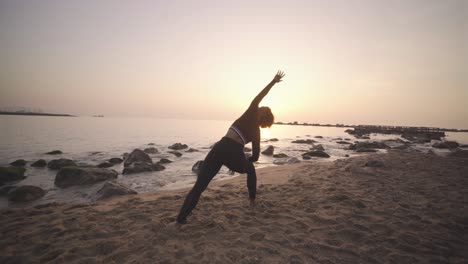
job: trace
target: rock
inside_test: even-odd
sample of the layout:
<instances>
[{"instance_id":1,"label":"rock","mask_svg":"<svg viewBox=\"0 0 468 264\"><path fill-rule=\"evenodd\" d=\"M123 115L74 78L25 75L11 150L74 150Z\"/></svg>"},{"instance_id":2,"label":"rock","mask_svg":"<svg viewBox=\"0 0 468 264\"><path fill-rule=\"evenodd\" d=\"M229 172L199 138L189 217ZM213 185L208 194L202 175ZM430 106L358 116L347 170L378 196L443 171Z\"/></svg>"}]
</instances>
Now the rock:
<instances>
[{"instance_id":1,"label":"rock","mask_svg":"<svg viewBox=\"0 0 468 264\"><path fill-rule=\"evenodd\" d=\"M55 150L51 151L44 154L51 155L56 155L63 154L63 152L59 150Z\"/></svg>"},{"instance_id":2,"label":"rock","mask_svg":"<svg viewBox=\"0 0 468 264\"><path fill-rule=\"evenodd\" d=\"M345 138L344 140L348 141L352 140L350 138Z\"/></svg>"},{"instance_id":3,"label":"rock","mask_svg":"<svg viewBox=\"0 0 468 264\"><path fill-rule=\"evenodd\" d=\"M345 154L345 157L349 157L349 154Z\"/></svg>"},{"instance_id":4,"label":"rock","mask_svg":"<svg viewBox=\"0 0 468 264\"><path fill-rule=\"evenodd\" d=\"M468 158L468 150L464 150L458 149L457 150L449 154L450 157L464 158Z\"/></svg>"},{"instance_id":5,"label":"rock","mask_svg":"<svg viewBox=\"0 0 468 264\"><path fill-rule=\"evenodd\" d=\"M278 153L280 154L274 154L273 157L276 158L285 158L289 156L283 153Z\"/></svg>"},{"instance_id":6,"label":"rock","mask_svg":"<svg viewBox=\"0 0 468 264\"><path fill-rule=\"evenodd\" d=\"M137 192L124 185L120 184L116 182L106 182L102 187L99 191L98 189L96 200L101 200L106 199L111 197L128 195L132 195L137 194Z\"/></svg>"},{"instance_id":7,"label":"rock","mask_svg":"<svg viewBox=\"0 0 468 264\"><path fill-rule=\"evenodd\" d=\"M372 152L377 152L377 150L373 149L362 148L355 150L355 151L359 153Z\"/></svg>"},{"instance_id":8,"label":"rock","mask_svg":"<svg viewBox=\"0 0 468 264\"><path fill-rule=\"evenodd\" d=\"M133 162L128 166L124 168L122 174L130 174L146 172L155 171L160 171L165 169L166 168L162 165L158 163L155 164L146 162Z\"/></svg>"},{"instance_id":9,"label":"rock","mask_svg":"<svg viewBox=\"0 0 468 264\"><path fill-rule=\"evenodd\" d=\"M149 143L146 145L153 146L156 144L154 143Z\"/></svg>"},{"instance_id":10,"label":"rock","mask_svg":"<svg viewBox=\"0 0 468 264\"><path fill-rule=\"evenodd\" d=\"M47 166L47 162L43 159L40 159L36 161L29 166L36 167L43 167Z\"/></svg>"},{"instance_id":11,"label":"rock","mask_svg":"<svg viewBox=\"0 0 468 264\"><path fill-rule=\"evenodd\" d=\"M384 163L382 161L376 160L368 160L370 161L366 162L365 166L368 167L375 167L377 168L384 167Z\"/></svg>"},{"instance_id":12,"label":"rock","mask_svg":"<svg viewBox=\"0 0 468 264\"><path fill-rule=\"evenodd\" d=\"M182 155L183 154L177 151L168 151L168 153L170 153L176 156L177 157L181 157Z\"/></svg>"},{"instance_id":13,"label":"rock","mask_svg":"<svg viewBox=\"0 0 468 264\"><path fill-rule=\"evenodd\" d=\"M108 168L114 166L114 164L108 162L104 162L99 164L96 166L99 168Z\"/></svg>"},{"instance_id":14,"label":"rock","mask_svg":"<svg viewBox=\"0 0 468 264\"><path fill-rule=\"evenodd\" d=\"M19 186L8 192L7 196L9 201L16 202L26 202L38 199L44 196L46 192L41 188L36 186L32 186L26 185L24 186Z\"/></svg>"},{"instance_id":15,"label":"rock","mask_svg":"<svg viewBox=\"0 0 468 264\"><path fill-rule=\"evenodd\" d=\"M122 154L123 160L124 160L130 155L128 154L130 153L126 152Z\"/></svg>"},{"instance_id":16,"label":"rock","mask_svg":"<svg viewBox=\"0 0 468 264\"><path fill-rule=\"evenodd\" d=\"M458 148L459 146L459 144L457 142L453 141L444 141L442 142L433 144L432 147L436 148L445 149L451 149Z\"/></svg>"},{"instance_id":17,"label":"rock","mask_svg":"<svg viewBox=\"0 0 468 264\"><path fill-rule=\"evenodd\" d=\"M316 136L313 138L317 138L322 139L324 137L322 136Z\"/></svg>"},{"instance_id":18,"label":"rock","mask_svg":"<svg viewBox=\"0 0 468 264\"><path fill-rule=\"evenodd\" d=\"M305 160L309 160L313 157L307 155L303 155L302 158Z\"/></svg>"},{"instance_id":19,"label":"rock","mask_svg":"<svg viewBox=\"0 0 468 264\"><path fill-rule=\"evenodd\" d=\"M290 157L292 158L287 159L286 163L288 164L292 164L301 162L300 160L295 157Z\"/></svg>"},{"instance_id":20,"label":"rock","mask_svg":"<svg viewBox=\"0 0 468 264\"><path fill-rule=\"evenodd\" d=\"M204 161L202 160L200 160L196 162L192 167L192 172L196 173L197 175L200 169L203 164Z\"/></svg>"},{"instance_id":21,"label":"rock","mask_svg":"<svg viewBox=\"0 0 468 264\"><path fill-rule=\"evenodd\" d=\"M335 143L340 144L351 144L351 143L347 141L344 141L340 140L342 141L338 141Z\"/></svg>"},{"instance_id":22,"label":"rock","mask_svg":"<svg viewBox=\"0 0 468 264\"><path fill-rule=\"evenodd\" d=\"M184 152L186 152L190 153L195 152L199 152L199 150L193 148L189 148L189 149Z\"/></svg>"},{"instance_id":23,"label":"rock","mask_svg":"<svg viewBox=\"0 0 468 264\"><path fill-rule=\"evenodd\" d=\"M130 164L135 162L146 163L144 162L152 164L152 160L149 156L148 154L147 154L143 151L139 149L136 149L132 151L124 161L124 167L126 167L130 166Z\"/></svg>"},{"instance_id":24,"label":"rock","mask_svg":"<svg viewBox=\"0 0 468 264\"><path fill-rule=\"evenodd\" d=\"M334 140L340 141L344 140L340 137L336 138Z\"/></svg>"},{"instance_id":25,"label":"rock","mask_svg":"<svg viewBox=\"0 0 468 264\"><path fill-rule=\"evenodd\" d=\"M160 152L154 147L148 147L150 148L145 148L144 151L145 153L150 154L155 154Z\"/></svg>"},{"instance_id":26,"label":"rock","mask_svg":"<svg viewBox=\"0 0 468 264\"><path fill-rule=\"evenodd\" d=\"M349 147L350 150L367 149L385 149L390 147L381 142L373 141L375 142L356 142L355 144L351 144Z\"/></svg>"},{"instance_id":27,"label":"rock","mask_svg":"<svg viewBox=\"0 0 468 264\"><path fill-rule=\"evenodd\" d=\"M26 165L26 164L28 162L23 159L19 159L13 162L9 164L16 167L22 167Z\"/></svg>"},{"instance_id":28,"label":"rock","mask_svg":"<svg viewBox=\"0 0 468 264\"><path fill-rule=\"evenodd\" d=\"M66 167L77 166L77 165L73 160L67 159L62 158L62 159L51 160L48 164L47 167L50 169L54 170L58 170L64 167Z\"/></svg>"},{"instance_id":29,"label":"rock","mask_svg":"<svg viewBox=\"0 0 468 264\"><path fill-rule=\"evenodd\" d=\"M303 156L316 157L329 158L330 156L326 153L324 151L318 150L314 150L316 151L312 151L302 154L303 158L305 157Z\"/></svg>"},{"instance_id":30,"label":"rock","mask_svg":"<svg viewBox=\"0 0 468 264\"><path fill-rule=\"evenodd\" d=\"M18 187L17 186L9 185L8 186L4 186L0 188L0 196L4 196L8 194L8 192L9 192L14 189Z\"/></svg>"},{"instance_id":31,"label":"rock","mask_svg":"<svg viewBox=\"0 0 468 264\"><path fill-rule=\"evenodd\" d=\"M176 143L168 147L169 149L176 150L180 150L188 148L188 145L179 143Z\"/></svg>"},{"instance_id":32,"label":"rock","mask_svg":"<svg viewBox=\"0 0 468 264\"><path fill-rule=\"evenodd\" d=\"M119 164L123 162L123 159L116 157L112 158L111 158L107 161L110 163L115 164Z\"/></svg>"},{"instance_id":33,"label":"rock","mask_svg":"<svg viewBox=\"0 0 468 264\"><path fill-rule=\"evenodd\" d=\"M316 141L311 139L298 139L300 140L295 140L290 143L305 144L311 144L316 143Z\"/></svg>"},{"instance_id":34,"label":"rock","mask_svg":"<svg viewBox=\"0 0 468 264\"><path fill-rule=\"evenodd\" d=\"M323 151L325 150L323 146L321 145L323 144L319 144L317 145L313 145L311 149L311 150L316 151Z\"/></svg>"},{"instance_id":35,"label":"rock","mask_svg":"<svg viewBox=\"0 0 468 264\"><path fill-rule=\"evenodd\" d=\"M174 162L170 160L165 158L161 158L159 162L160 164L164 164L171 163Z\"/></svg>"},{"instance_id":36,"label":"rock","mask_svg":"<svg viewBox=\"0 0 468 264\"><path fill-rule=\"evenodd\" d=\"M463 148L468 148L468 144L460 144L460 146L458 147Z\"/></svg>"},{"instance_id":37,"label":"rock","mask_svg":"<svg viewBox=\"0 0 468 264\"><path fill-rule=\"evenodd\" d=\"M66 188L71 186L80 185L86 185L96 183L98 182L117 178L118 173L114 170L99 168L92 168L70 167L62 167L58 172L55 178L55 185L61 188Z\"/></svg>"},{"instance_id":38,"label":"rock","mask_svg":"<svg viewBox=\"0 0 468 264\"><path fill-rule=\"evenodd\" d=\"M245 147L244 147L243 151L246 152L250 152L253 150L251 148Z\"/></svg>"},{"instance_id":39,"label":"rock","mask_svg":"<svg viewBox=\"0 0 468 264\"><path fill-rule=\"evenodd\" d=\"M406 145L402 145L398 146L392 148L394 149L401 150L404 150L408 148L410 146Z\"/></svg>"},{"instance_id":40,"label":"rock","mask_svg":"<svg viewBox=\"0 0 468 264\"><path fill-rule=\"evenodd\" d=\"M3 183L25 179L24 172L25 174L26 169L22 167L0 167L0 182Z\"/></svg>"},{"instance_id":41,"label":"rock","mask_svg":"<svg viewBox=\"0 0 468 264\"><path fill-rule=\"evenodd\" d=\"M435 133L433 132L426 132L428 133L422 132L406 132L401 135L402 139L403 138L416 143L427 143L432 141L430 140L442 140L440 139L446 135L442 132Z\"/></svg>"},{"instance_id":42,"label":"rock","mask_svg":"<svg viewBox=\"0 0 468 264\"><path fill-rule=\"evenodd\" d=\"M272 138L272 139L267 140L271 142L276 142L280 140L276 138Z\"/></svg>"},{"instance_id":43,"label":"rock","mask_svg":"<svg viewBox=\"0 0 468 264\"><path fill-rule=\"evenodd\" d=\"M270 156L273 155L274 149L275 148L271 145L269 145L265 150L261 152L261 154Z\"/></svg>"}]
</instances>

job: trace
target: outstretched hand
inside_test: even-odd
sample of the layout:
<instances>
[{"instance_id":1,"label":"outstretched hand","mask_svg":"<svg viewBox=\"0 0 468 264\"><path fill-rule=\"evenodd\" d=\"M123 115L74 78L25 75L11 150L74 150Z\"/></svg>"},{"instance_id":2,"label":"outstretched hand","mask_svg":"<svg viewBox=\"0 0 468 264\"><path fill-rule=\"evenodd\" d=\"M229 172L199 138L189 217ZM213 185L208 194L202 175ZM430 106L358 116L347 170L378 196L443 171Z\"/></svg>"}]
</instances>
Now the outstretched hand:
<instances>
[{"instance_id":1,"label":"outstretched hand","mask_svg":"<svg viewBox=\"0 0 468 264\"><path fill-rule=\"evenodd\" d=\"M285 76L284 72L282 71L278 71L273 80L276 83L281 82L283 77Z\"/></svg>"}]
</instances>

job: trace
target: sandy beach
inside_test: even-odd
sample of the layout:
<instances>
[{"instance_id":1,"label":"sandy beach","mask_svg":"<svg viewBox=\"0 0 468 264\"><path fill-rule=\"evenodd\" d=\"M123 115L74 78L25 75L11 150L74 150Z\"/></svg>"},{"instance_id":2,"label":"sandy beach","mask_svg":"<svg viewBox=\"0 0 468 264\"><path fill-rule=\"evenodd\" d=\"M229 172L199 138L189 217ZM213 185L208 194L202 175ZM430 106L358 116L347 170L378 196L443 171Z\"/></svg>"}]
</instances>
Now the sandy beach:
<instances>
[{"instance_id":1,"label":"sandy beach","mask_svg":"<svg viewBox=\"0 0 468 264\"><path fill-rule=\"evenodd\" d=\"M258 170L258 196L256 208L248 207L245 175L223 181L212 182L203 194L197 207L182 230L176 231L166 226L175 219L188 189L151 194L132 195L92 204L76 205L51 203L30 208L0 210L0 263L7 263L466 263L468 259L468 175L468 159L392 150L388 153L355 157L332 162L299 164L272 167Z\"/></svg>"}]
</instances>

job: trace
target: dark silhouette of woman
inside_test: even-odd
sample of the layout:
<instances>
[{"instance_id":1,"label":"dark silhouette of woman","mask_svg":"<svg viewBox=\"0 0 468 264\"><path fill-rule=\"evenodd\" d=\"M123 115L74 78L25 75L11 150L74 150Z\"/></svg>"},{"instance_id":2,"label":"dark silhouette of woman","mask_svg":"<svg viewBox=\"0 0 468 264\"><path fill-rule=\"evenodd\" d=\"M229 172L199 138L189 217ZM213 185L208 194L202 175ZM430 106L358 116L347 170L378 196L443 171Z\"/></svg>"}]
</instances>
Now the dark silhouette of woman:
<instances>
[{"instance_id":1,"label":"dark silhouette of woman","mask_svg":"<svg viewBox=\"0 0 468 264\"><path fill-rule=\"evenodd\" d=\"M225 136L218 142L213 147L204 160L199 171L196 183L186 197L179 214L174 225L178 228L187 222L187 217L195 207L202 193L223 165L227 166L231 170L240 173L247 173L247 183L249 194L250 205L255 206L256 190L256 172L253 163L258 160L260 148L260 128L270 127L274 121L274 117L269 107L259 107L258 105L276 83L280 82L285 75L282 71L278 71L272 81L256 96L242 116L237 119L231 126ZM253 155L247 159L243 150L245 144L252 142Z\"/></svg>"}]
</instances>

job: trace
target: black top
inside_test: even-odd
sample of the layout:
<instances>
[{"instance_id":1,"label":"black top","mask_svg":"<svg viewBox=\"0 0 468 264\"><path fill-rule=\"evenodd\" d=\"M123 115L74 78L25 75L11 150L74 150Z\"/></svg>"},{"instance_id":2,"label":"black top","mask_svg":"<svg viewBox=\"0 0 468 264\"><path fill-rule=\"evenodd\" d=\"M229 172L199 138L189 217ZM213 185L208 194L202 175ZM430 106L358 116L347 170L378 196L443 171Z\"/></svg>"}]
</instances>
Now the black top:
<instances>
[{"instance_id":1,"label":"black top","mask_svg":"<svg viewBox=\"0 0 468 264\"><path fill-rule=\"evenodd\" d=\"M251 103L249 107L242 115L242 116L235 120L231 127L241 138L245 144L252 142L252 155L249 159L249 161L253 162L257 161L259 157L260 147L260 130L259 125L257 119L257 115L260 101L264 98L271 88L276 82L272 81L257 95Z\"/></svg>"}]
</instances>

